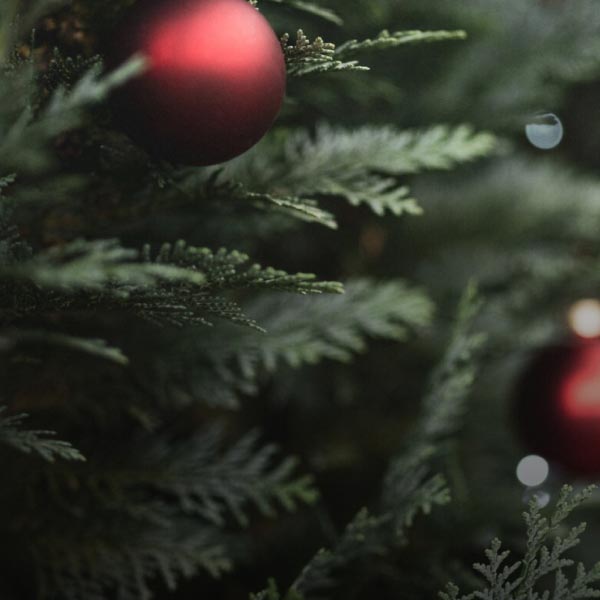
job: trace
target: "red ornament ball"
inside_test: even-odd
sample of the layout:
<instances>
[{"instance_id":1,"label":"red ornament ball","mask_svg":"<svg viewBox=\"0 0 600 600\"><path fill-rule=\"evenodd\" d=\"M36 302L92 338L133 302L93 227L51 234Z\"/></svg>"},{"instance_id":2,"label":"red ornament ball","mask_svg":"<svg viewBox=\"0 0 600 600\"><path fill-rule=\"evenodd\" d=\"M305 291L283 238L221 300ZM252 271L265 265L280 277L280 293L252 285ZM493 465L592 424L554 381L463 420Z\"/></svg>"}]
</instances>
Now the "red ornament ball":
<instances>
[{"instance_id":1,"label":"red ornament ball","mask_svg":"<svg viewBox=\"0 0 600 600\"><path fill-rule=\"evenodd\" d=\"M114 95L115 115L134 140L159 157L175 162L193 165L208 165L225 161L243 153L257 143L269 129L279 112L285 94L286 80L285 62L281 44L265 18L245 0L140 0L117 34L107 54L109 64L114 67L138 52L148 59L148 68L145 73L129 82Z\"/></svg>"},{"instance_id":2,"label":"red ornament ball","mask_svg":"<svg viewBox=\"0 0 600 600\"><path fill-rule=\"evenodd\" d=\"M572 475L579 477L597 477L600 473L600 340L589 340L548 347L540 351L533 357L518 381L515 402L515 416L520 437L529 450L560 466Z\"/></svg>"}]
</instances>

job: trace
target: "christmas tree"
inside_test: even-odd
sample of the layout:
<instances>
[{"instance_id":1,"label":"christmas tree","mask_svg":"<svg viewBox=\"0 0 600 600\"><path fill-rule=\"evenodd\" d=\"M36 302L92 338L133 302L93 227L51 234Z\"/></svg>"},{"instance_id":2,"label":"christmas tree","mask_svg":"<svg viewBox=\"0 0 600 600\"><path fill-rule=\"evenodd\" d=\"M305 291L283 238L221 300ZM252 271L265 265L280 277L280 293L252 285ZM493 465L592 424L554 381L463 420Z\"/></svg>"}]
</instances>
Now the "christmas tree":
<instances>
[{"instance_id":1,"label":"christmas tree","mask_svg":"<svg viewBox=\"0 0 600 600\"><path fill-rule=\"evenodd\" d=\"M600 305L598 297L600 194L597 105L600 98L600 8L595 0L352 0L3 0L0 9L0 600L216 599L286 600L436 598L574 599L600 597L598 494L590 484L600 477Z\"/></svg>"}]
</instances>

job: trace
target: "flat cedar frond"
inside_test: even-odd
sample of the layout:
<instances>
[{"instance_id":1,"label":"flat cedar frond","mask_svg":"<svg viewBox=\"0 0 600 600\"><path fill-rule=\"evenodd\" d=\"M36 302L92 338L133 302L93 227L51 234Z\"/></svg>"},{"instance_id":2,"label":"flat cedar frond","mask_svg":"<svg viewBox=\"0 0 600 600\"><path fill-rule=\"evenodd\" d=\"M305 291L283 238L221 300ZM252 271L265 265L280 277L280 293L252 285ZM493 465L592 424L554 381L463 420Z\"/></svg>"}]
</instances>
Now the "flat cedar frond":
<instances>
[{"instance_id":1,"label":"flat cedar frond","mask_svg":"<svg viewBox=\"0 0 600 600\"><path fill-rule=\"evenodd\" d=\"M562 524L572 511L591 496L594 486L589 487L575 494L570 486L564 486L552 512L547 516L543 515L536 498L531 501L529 510L524 516L527 527L527 549L524 557L520 560L509 562L510 551L501 551L502 545L499 539L493 540L491 546L485 553L488 563L474 564L474 568L483 578L483 587L466 595L461 595L459 588L453 584L449 584L445 592L439 593L442 600L463 600L497 598L508 598L516 600L543 600L550 597L561 600L570 600L600 597L600 562L588 572L581 563L577 565L572 580L566 575L565 570L574 566L574 561L565 555L579 543L579 535L586 529L584 524L565 530ZM549 575L554 575L553 583L547 579Z\"/></svg>"},{"instance_id":2,"label":"flat cedar frond","mask_svg":"<svg viewBox=\"0 0 600 600\"><path fill-rule=\"evenodd\" d=\"M183 242L162 245L156 257L152 258L150 247L144 247L141 253L123 247L114 240L100 240L92 242L79 240L65 245L53 247L23 261L0 267L0 297L5 296L7 314L13 314L14 318L41 310L57 310L65 312L97 310L133 312L154 322L181 325L185 323L209 324L208 317L216 317L257 328L255 321L245 315L241 307L233 300L217 294L230 290L258 289L303 294L343 293L343 286L336 282L318 282L313 274L290 274L281 270L249 263L249 257L243 253L222 249L215 252L208 249L188 246ZM22 294L25 299L14 309L14 294ZM38 288L48 288L43 294ZM50 333L47 342L53 342Z\"/></svg>"},{"instance_id":3,"label":"flat cedar frond","mask_svg":"<svg viewBox=\"0 0 600 600\"><path fill-rule=\"evenodd\" d=\"M304 294L343 293L343 286L337 282L318 282L315 275L302 273L290 275L284 271L269 267L265 268L257 264L248 264L250 259L248 255L237 251L229 251L223 248L214 252L209 249L189 246L182 240L173 245L167 243L160 248L155 262L160 265L173 265L179 268L193 269L205 274L206 278L204 288L209 291L228 289L266 289ZM146 257L150 257L150 248L146 247L143 252Z\"/></svg>"},{"instance_id":4,"label":"flat cedar frond","mask_svg":"<svg viewBox=\"0 0 600 600\"><path fill-rule=\"evenodd\" d=\"M55 432L42 430L26 430L21 427L28 415L22 414L4 417L5 407L0 406L0 444L6 444L26 454L35 454L49 462L53 462L58 458L71 461L84 461L85 459L80 452L73 447L69 442L51 439Z\"/></svg>"},{"instance_id":5,"label":"flat cedar frond","mask_svg":"<svg viewBox=\"0 0 600 600\"><path fill-rule=\"evenodd\" d=\"M215 578L232 566L227 550L233 517L239 526L248 525L251 510L273 518L277 510L295 511L300 504L313 504L318 497L310 477L295 475L296 461L289 459L279 460L272 445L260 445L254 431L228 447L223 443L221 428L213 427L181 441L153 435L126 445L127 453L117 444L89 458L93 469L50 474L52 491L49 501L58 499L73 510L91 511L106 524L100 531L91 527L80 536L60 532L60 517L54 515L50 528L55 531L52 546L46 546L46 540L32 536L32 544L49 587L60 590L65 598L89 598L84 592L95 590L98 598L111 589L124 598L151 598L150 581L160 576L169 588L175 589L178 579L192 576L202 568ZM129 576L132 570L139 575L132 581ZM73 492L72 481L77 481L77 492ZM66 594L72 587L78 593Z\"/></svg>"},{"instance_id":6,"label":"flat cedar frond","mask_svg":"<svg viewBox=\"0 0 600 600\"><path fill-rule=\"evenodd\" d=\"M246 377L253 378L263 371L274 372L282 362L293 367L317 363L326 359L347 362L356 354L365 350L369 338L404 340L411 330L417 330L428 325L432 319L433 306L422 290L408 286L404 281L373 282L367 279L348 281L344 295L324 298L260 297L249 306L248 313L266 329L267 335L260 335L244 330L227 332L228 345L220 344L223 334L217 329L199 341L201 350L207 353L207 357L222 363L235 360Z\"/></svg>"},{"instance_id":7,"label":"flat cedar frond","mask_svg":"<svg viewBox=\"0 0 600 600\"><path fill-rule=\"evenodd\" d=\"M366 51L382 50L413 43L440 41L456 39L463 39L467 36L464 31L399 31L390 34L387 30L382 31L375 39L368 39L360 41L351 40L336 48L335 44L326 42L319 36L312 43L302 30L298 30L295 43L289 46L290 34L285 34L282 38L282 43L286 59L288 74L293 77L300 77L315 73L321 73L337 71L364 71L370 69L355 60L348 60L354 55Z\"/></svg>"},{"instance_id":8,"label":"flat cedar frond","mask_svg":"<svg viewBox=\"0 0 600 600\"><path fill-rule=\"evenodd\" d=\"M225 178L240 182L249 190L260 193L266 193L276 198L313 198L321 196L341 197L355 205L364 204L380 215L389 212L396 215L421 213L415 201L408 196L409 189L398 182L398 177L426 170L445 170L490 154L498 147L495 137L488 133L476 133L468 126L435 126L422 131L400 131L390 127L362 127L350 131L321 124L313 137L302 130L286 136L284 141L276 139L262 147L260 154L251 152L226 166L221 173Z\"/></svg>"},{"instance_id":9,"label":"flat cedar frond","mask_svg":"<svg viewBox=\"0 0 600 600\"><path fill-rule=\"evenodd\" d=\"M204 278L201 273L173 266L134 262L138 258L139 252L121 246L116 240L99 240L90 242L82 240L77 240L63 246L56 246L35 255L28 260L0 269L0 279L8 279L30 281L38 286L66 290L105 290L109 293L116 293L120 290L124 294L137 286L141 287L155 285L158 281L183 282L196 285L204 283Z\"/></svg>"},{"instance_id":10,"label":"flat cedar frond","mask_svg":"<svg viewBox=\"0 0 600 600\"><path fill-rule=\"evenodd\" d=\"M286 61L288 75L294 77L306 76L310 74L339 71L366 71L369 67L362 66L355 60L344 62L335 58L335 45L324 41L321 37L317 37L312 43L302 30L298 30L295 43L289 46L290 34L285 34L281 39Z\"/></svg>"},{"instance_id":11,"label":"flat cedar frond","mask_svg":"<svg viewBox=\"0 0 600 600\"><path fill-rule=\"evenodd\" d=\"M224 446L221 428L214 427L173 445L172 440L160 439L136 446L128 462L121 464L123 459L118 455L107 455L101 464L96 464L96 471L91 479L81 478L81 484L101 501L123 502L127 498L139 497L142 490L151 492L146 499L150 503L155 494L175 500L184 515L199 517L219 527L225 526L227 517L233 516L240 526L248 526L250 509L258 510L263 516L273 517L279 508L293 513L300 504L313 504L319 496L310 477L296 475L297 461L293 459L277 460L277 448L269 444L260 446L257 432L250 432L229 447Z\"/></svg>"},{"instance_id":12,"label":"flat cedar frond","mask_svg":"<svg viewBox=\"0 0 600 600\"><path fill-rule=\"evenodd\" d=\"M366 39L361 41L353 40L348 41L336 48L335 55L342 60L354 54L366 51L386 49L409 44L428 42L433 42L451 40L461 40L466 38L466 32L462 30L450 31L422 31L418 30L408 31L399 31L391 33L387 30L383 30L373 39Z\"/></svg>"},{"instance_id":13,"label":"flat cedar frond","mask_svg":"<svg viewBox=\"0 0 600 600\"><path fill-rule=\"evenodd\" d=\"M433 373L430 384L430 388L424 399L423 406L423 416L418 429L418 435L425 444L436 443L455 434L462 423L462 417L466 408L465 404L474 382L486 337L486 335L473 330L474 320L480 314L483 304L476 288L471 283L465 292L459 306L457 318L451 341L441 362Z\"/></svg>"},{"instance_id":14,"label":"flat cedar frond","mask_svg":"<svg viewBox=\"0 0 600 600\"><path fill-rule=\"evenodd\" d=\"M105 529L100 532L92 531L83 539L70 538L66 532L55 532L55 537L50 545L44 540L32 540L31 549L39 566L42 594L54 596L58 593L67 600L103 600L116 592L121 600L149 600L154 597L150 585L159 578L168 589L173 590L181 578L189 578L203 571L215 578L232 569L231 560L225 555L225 547L212 528L199 527L188 520L175 520L151 528L143 519L129 519L113 529Z\"/></svg>"}]
</instances>

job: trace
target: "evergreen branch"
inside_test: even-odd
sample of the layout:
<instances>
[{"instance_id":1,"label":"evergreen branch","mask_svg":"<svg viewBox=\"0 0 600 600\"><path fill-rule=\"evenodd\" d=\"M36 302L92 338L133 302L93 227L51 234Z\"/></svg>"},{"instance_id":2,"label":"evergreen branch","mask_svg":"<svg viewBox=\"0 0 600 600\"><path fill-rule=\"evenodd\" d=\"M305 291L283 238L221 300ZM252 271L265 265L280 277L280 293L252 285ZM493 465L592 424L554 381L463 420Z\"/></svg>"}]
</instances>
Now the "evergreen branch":
<instances>
[{"instance_id":1,"label":"evergreen branch","mask_svg":"<svg viewBox=\"0 0 600 600\"><path fill-rule=\"evenodd\" d=\"M189 517L200 517L218 527L225 527L227 516L232 515L241 526L249 525L248 511L251 506L267 517L274 517L278 506L289 512L295 512L299 504L313 504L319 496L309 476L295 476L297 460L289 458L279 462L274 459L278 449L272 445L259 446L257 432L248 433L228 449L223 447L223 434L220 427L214 427L185 440L177 441L163 437L137 444L130 453L132 457L129 463L124 463L121 455L107 456L91 478L82 478L82 484L88 487L93 496L112 506L126 506L135 498L140 499L140 491L146 490L148 503L157 496L171 500L177 504L181 513ZM136 458L144 463L136 464Z\"/></svg>"},{"instance_id":2,"label":"evergreen branch","mask_svg":"<svg viewBox=\"0 0 600 600\"><path fill-rule=\"evenodd\" d=\"M261 207L267 205L271 207L275 206L284 213L308 222L315 222L331 229L337 229L338 225L333 214L320 208L315 200L305 199L293 196L283 197L279 197L269 193L246 192L245 197L253 202L257 206Z\"/></svg>"},{"instance_id":3,"label":"evergreen branch","mask_svg":"<svg viewBox=\"0 0 600 600\"><path fill-rule=\"evenodd\" d=\"M0 125L0 170L5 172L30 173L38 174L55 163L55 154L49 146L50 142L61 133L81 125L85 109L106 99L112 91L145 70L145 61L141 58L135 57L116 70L106 75L102 75L102 65L97 63L69 89L62 87L56 89L45 106L36 112L32 109L30 97L22 91L31 78L30 66L22 67L14 74L4 74L5 84L0 92L0 103L6 105L7 109L3 115L5 119ZM15 106L14 97L19 99L20 105Z\"/></svg>"},{"instance_id":4,"label":"evergreen branch","mask_svg":"<svg viewBox=\"0 0 600 600\"><path fill-rule=\"evenodd\" d=\"M137 251L124 248L115 240L103 240L91 241L77 240L66 245L53 247L38 254L27 261L0 268L0 279L26 280L34 283L38 286L66 290L107 290L112 288L113 293L127 294L129 290L137 286L154 286L158 281L183 282L195 285L203 284L206 278L200 273L192 270L166 265L132 262L139 257Z\"/></svg>"},{"instance_id":5,"label":"evergreen branch","mask_svg":"<svg viewBox=\"0 0 600 600\"><path fill-rule=\"evenodd\" d=\"M282 361L293 367L317 363L325 359L348 362L354 354L365 350L368 338L404 340L412 329L421 328L429 324L433 310L432 304L421 290L410 287L402 281L375 283L365 278L348 282L344 296L305 299L292 297L279 300L271 297L258 298L248 310L249 314L266 328L267 335L258 335L250 331L229 332L227 346L220 343L222 333L217 331L200 341L210 359L225 363L234 357L246 377L253 378L261 371L273 372Z\"/></svg>"},{"instance_id":6,"label":"evergreen branch","mask_svg":"<svg viewBox=\"0 0 600 600\"><path fill-rule=\"evenodd\" d=\"M182 240L173 245L165 243L159 251L156 260L157 265L170 265L186 271L191 270L204 272L206 279L203 287L205 291L212 292L227 289L263 289L292 292L302 294L343 293L343 286L337 282L318 282L313 274L298 273L293 275L270 267L264 268L257 264L248 264L249 256L237 251L229 251L222 248L215 252L205 248L189 246ZM150 260L150 247L145 247L143 251L146 260Z\"/></svg>"},{"instance_id":7,"label":"evergreen branch","mask_svg":"<svg viewBox=\"0 0 600 600\"><path fill-rule=\"evenodd\" d=\"M130 361L119 348L109 346L105 340L85 338L41 330L19 330L0 331L0 351L12 349L17 346L24 345L50 345L78 351L122 365L127 365Z\"/></svg>"},{"instance_id":8,"label":"evergreen branch","mask_svg":"<svg viewBox=\"0 0 600 600\"><path fill-rule=\"evenodd\" d=\"M589 498L594 488L592 486L574 494L571 486L564 486L553 511L548 517L543 515L536 499L532 500L528 511L524 515L527 526L527 549L523 559L506 564L511 552L501 550L502 545L499 539L493 540L491 546L485 553L488 560L487 564L475 564L474 568L483 578L483 587L467 595L461 595L458 586L449 583L445 591L438 595L444 600L460 600L506 598L517 600L541 600L549 598L569 600L600 597L600 589L593 584L600 584L600 562L588 572L582 564L577 564L575 576L572 582L564 575L564 570L573 566L574 561L564 556L579 543L579 535L586 529L584 524L568 529L563 536L556 534L563 529L562 524L572 511ZM541 585L546 585L550 574L554 574L553 589L540 590Z\"/></svg>"},{"instance_id":9,"label":"evergreen branch","mask_svg":"<svg viewBox=\"0 0 600 600\"><path fill-rule=\"evenodd\" d=\"M224 175L259 193L269 193L279 197L311 198L324 195L342 197L354 204L367 204L378 214L389 211L396 215L420 212L413 199L407 199L408 189L395 181L399 176L434 169L448 169L490 154L496 147L496 139L489 133L475 133L467 126L436 126L423 131L399 131L390 127L365 127L348 131L321 124L314 137L302 131L286 136L285 141L274 140L271 146L264 146L260 155L251 153L224 168Z\"/></svg>"},{"instance_id":10,"label":"evergreen branch","mask_svg":"<svg viewBox=\"0 0 600 600\"><path fill-rule=\"evenodd\" d=\"M405 530L411 526L418 513L430 514L434 506L443 506L451 501L450 492L445 478L439 474L431 474L431 460L435 453L435 447L418 445L392 462L385 477L382 499L382 505L388 514L396 536L400 539L405 539Z\"/></svg>"},{"instance_id":11,"label":"evergreen branch","mask_svg":"<svg viewBox=\"0 0 600 600\"><path fill-rule=\"evenodd\" d=\"M289 6L295 9L311 14L338 25L342 25L343 21L341 17L336 14L333 10L320 6L312 2L308 2L303 0L269 0L270 2L283 5Z\"/></svg>"},{"instance_id":12,"label":"evergreen branch","mask_svg":"<svg viewBox=\"0 0 600 600\"><path fill-rule=\"evenodd\" d=\"M167 174L166 179L171 185L173 190L180 200L206 203L210 201L226 206L234 201L242 205L249 205L272 213L274 209L282 214L305 221L318 223L332 229L337 229L335 218L331 213L321 208L315 200L303 198L297 196L281 194L275 190L265 191L256 191L250 186L223 176L224 172L223 166L212 169L186 169Z\"/></svg>"},{"instance_id":13,"label":"evergreen branch","mask_svg":"<svg viewBox=\"0 0 600 600\"><path fill-rule=\"evenodd\" d=\"M56 432L41 430L26 430L19 428L29 415L21 414L8 417L3 417L6 407L0 406L0 442L27 454L35 453L47 461L53 463L58 458L70 461L86 461L81 453L68 442L58 440L48 439L48 436L53 436Z\"/></svg>"},{"instance_id":14,"label":"evergreen branch","mask_svg":"<svg viewBox=\"0 0 600 600\"><path fill-rule=\"evenodd\" d=\"M332 587L335 582L334 576L337 571L362 558L380 556L386 553L385 537L384 533L389 521L385 516L381 517L370 515L367 510L363 508L347 526L333 550L320 550L305 567L290 588L290 593L297 593L303 598L313 597L315 593Z\"/></svg>"},{"instance_id":15,"label":"evergreen branch","mask_svg":"<svg viewBox=\"0 0 600 600\"><path fill-rule=\"evenodd\" d=\"M481 311L482 301L475 286L470 284L464 294L459 306L457 319L450 343L441 362L433 374L429 391L423 401L423 416L416 435L425 444L438 443L456 433L465 410L465 403L474 383L482 350L486 339L485 334L472 331L474 321Z\"/></svg>"},{"instance_id":16,"label":"evergreen branch","mask_svg":"<svg viewBox=\"0 0 600 600\"><path fill-rule=\"evenodd\" d=\"M460 302L453 335L441 361L431 377L429 389L423 401L423 413L409 446L407 450L390 463L385 479L382 500L383 505L391 515L397 535L402 536L405 528L410 525L418 512L429 513L433 506L448 503L450 496L445 479L440 475L431 473L432 459L440 453L440 445L458 431L465 408L465 404L472 387L478 367L485 336L473 331L474 320L479 315L482 303L474 286L470 284Z\"/></svg>"},{"instance_id":17,"label":"evergreen branch","mask_svg":"<svg viewBox=\"0 0 600 600\"><path fill-rule=\"evenodd\" d=\"M388 30L384 30L375 39L366 39L361 41L351 40L339 46L335 51L335 56L341 60L347 60L349 56L359 52L386 49L397 47L402 45L426 42L433 42L451 40L461 40L466 38L466 32L461 30L453 31L422 31L418 30L408 31L398 31L390 34Z\"/></svg>"},{"instance_id":18,"label":"evergreen branch","mask_svg":"<svg viewBox=\"0 0 600 600\"><path fill-rule=\"evenodd\" d=\"M20 316L43 309L63 311L118 310L132 312L154 322L181 325L188 323L210 324L206 317L214 316L259 329L254 320L246 316L237 302L217 295L230 290L250 290L255 289L306 294L343 293L343 286L336 282L318 282L313 274L290 274L281 270L249 263L249 257L239 252L222 249L215 252L208 249L188 246L182 240L174 245L164 244L154 258L148 245L140 252L120 246L115 240L100 240L92 242L78 240L68 244L51 248L23 261L0 267L0 281L4 280L6 289L11 290L14 283L52 289L52 293L41 293L38 289L22 290L25 299L14 309L14 290L6 295L6 311Z\"/></svg>"},{"instance_id":19,"label":"evergreen branch","mask_svg":"<svg viewBox=\"0 0 600 600\"><path fill-rule=\"evenodd\" d=\"M221 530L231 525L229 516L233 516L240 525L248 525L251 506L265 516L273 516L277 507L293 512L299 504L312 504L318 496L309 477L294 476L296 462L292 460L275 461L275 448L271 445L259 446L256 433L250 433L230 447L224 447L222 431L214 427L189 438L149 435L106 448L91 458L95 469L63 474L52 473L52 494L72 510L92 510L104 524L102 530L91 530L71 539L72 531L63 532L53 512L50 527L56 529L52 538L33 538L32 543L51 589L57 589L68 598L102 598L108 589L127 599L151 598L150 581L160 576L170 589L174 589L179 578L192 576L202 568L215 578L232 567L227 554L227 534ZM77 493L73 495L72 482L74 477L78 484ZM130 578L131 571L136 573L135 581ZM70 596L64 590L72 590L74 595Z\"/></svg>"},{"instance_id":20,"label":"evergreen branch","mask_svg":"<svg viewBox=\"0 0 600 600\"><path fill-rule=\"evenodd\" d=\"M286 59L288 75L294 77L300 77L315 73L322 73L336 71L365 71L370 69L355 60L348 59L359 52L387 49L414 43L464 39L467 34L463 31L399 31L391 34L386 30L382 31L375 39L368 39L360 41L351 40L336 48L335 44L326 42L319 36L312 43L302 30L298 30L295 45L289 45L290 34L285 34L281 39Z\"/></svg>"},{"instance_id":21,"label":"evergreen branch","mask_svg":"<svg viewBox=\"0 0 600 600\"><path fill-rule=\"evenodd\" d=\"M298 502L312 505L318 496L309 477L293 479L292 475L297 461L289 459L277 465L272 465L276 447L269 445L257 448L258 433L249 433L224 453L220 453L221 432L216 428L178 447L160 467L163 475L145 482L164 493L176 495L183 512L200 515L218 525L224 525L224 512L231 512L242 526L248 525L247 505L252 502L264 516L275 516L274 501L290 512L295 510ZM160 455L166 456L163 450Z\"/></svg>"},{"instance_id":22,"label":"evergreen branch","mask_svg":"<svg viewBox=\"0 0 600 600\"><path fill-rule=\"evenodd\" d=\"M335 59L335 45L324 41L321 37L316 37L312 43L302 30L297 30L296 40L293 45L289 45L290 36L286 32L281 39L287 66L287 74L291 77L300 77L315 73L320 73L340 71L365 71L369 68L359 65L358 61L343 61Z\"/></svg>"},{"instance_id":23,"label":"evergreen branch","mask_svg":"<svg viewBox=\"0 0 600 600\"><path fill-rule=\"evenodd\" d=\"M365 511L361 511L349 525L332 551L320 551L308 564L290 589L305 598L315 597L316 592L329 588L334 584L336 572L354 562L368 556L386 554L390 547L406 542L406 529L411 526L417 513L429 514L434 506L444 505L451 499L445 479L440 475L431 475L431 459L436 449L432 444L455 427L455 410L441 409L445 415L443 427L431 427L431 398L442 398L442 402L454 407L461 404L473 380L464 373L471 373L474 354L481 344L481 337L470 332L474 317L478 314L480 302L474 288L470 287L464 296L459 307L456 329L448 349L432 380L432 389L425 403L425 415L414 444L390 466L385 482L383 496L383 512L377 516L371 516ZM278 598L272 585L263 594L262 598ZM454 381L467 382L467 385L455 386ZM442 393L446 388L452 391L448 394ZM460 386L461 394L455 393Z\"/></svg>"},{"instance_id":24,"label":"evergreen branch","mask_svg":"<svg viewBox=\"0 0 600 600\"><path fill-rule=\"evenodd\" d=\"M58 594L67 600L102 600L116 591L122 600L149 600L154 596L149 584L159 578L170 591L174 590L179 579L192 577L203 570L216 579L232 569L232 562L224 555L225 548L211 529L203 528L184 520L177 520L159 527L149 527L147 523L129 523L127 527L121 526L115 531L94 531L82 539L71 539L57 532L52 540L33 540L32 551L41 570L41 587L48 596Z\"/></svg>"}]
</instances>

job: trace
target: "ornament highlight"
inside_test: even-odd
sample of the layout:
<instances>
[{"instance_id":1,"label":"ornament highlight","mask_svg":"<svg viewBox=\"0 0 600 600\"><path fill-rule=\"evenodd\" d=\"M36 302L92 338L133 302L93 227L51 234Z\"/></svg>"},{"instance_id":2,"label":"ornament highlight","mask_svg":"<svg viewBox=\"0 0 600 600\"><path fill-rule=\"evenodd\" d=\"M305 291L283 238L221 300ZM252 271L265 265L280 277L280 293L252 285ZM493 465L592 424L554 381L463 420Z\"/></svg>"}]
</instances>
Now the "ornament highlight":
<instances>
[{"instance_id":1,"label":"ornament highlight","mask_svg":"<svg viewBox=\"0 0 600 600\"><path fill-rule=\"evenodd\" d=\"M600 473L600 340L589 340L548 347L538 352L523 371L516 388L514 412L519 435L526 448L547 460L561 466L572 475L579 477L597 477Z\"/></svg>"},{"instance_id":2,"label":"ornament highlight","mask_svg":"<svg viewBox=\"0 0 600 600\"><path fill-rule=\"evenodd\" d=\"M257 143L269 129L279 112L285 94L286 80L285 60L279 40L264 17L245 0L140 0L117 34L111 49L107 52L109 65L116 66L135 54L145 55L149 65L145 73L127 84L115 94L114 112L123 129L136 141L158 157L174 162L193 165L207 165L223 162L241 154Z\"/></svg>"}]
</instances>

